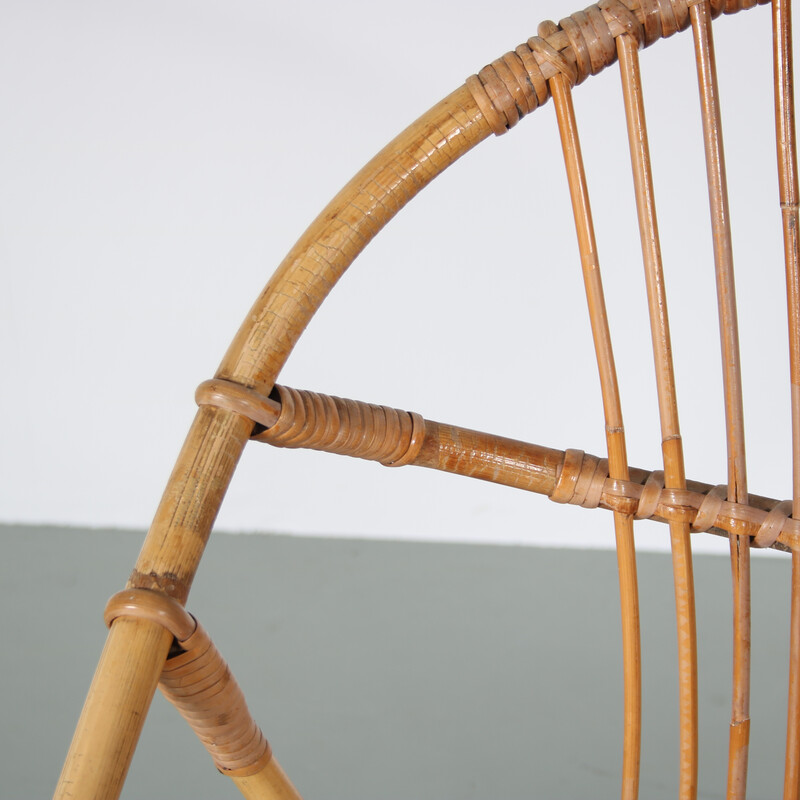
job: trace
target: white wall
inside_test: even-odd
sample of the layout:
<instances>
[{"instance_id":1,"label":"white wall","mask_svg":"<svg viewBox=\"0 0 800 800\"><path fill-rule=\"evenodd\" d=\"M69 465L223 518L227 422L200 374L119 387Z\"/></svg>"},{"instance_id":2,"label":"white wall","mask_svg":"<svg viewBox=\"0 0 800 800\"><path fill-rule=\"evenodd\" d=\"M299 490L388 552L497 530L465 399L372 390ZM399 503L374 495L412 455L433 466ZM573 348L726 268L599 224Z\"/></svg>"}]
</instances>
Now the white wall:
<instances>
[{"instance_id":1,"label":"white wall","mask_svg":"<svg viewBox=\"0 0 800 800\"><path fill-rule=\"evenodd\" d=\"M0 108L0 245L5 278L0 299L0 361L4 370L0 408L0 520L146 527L194 412L193 387L212 374L251 301L297 236L352 173L402 127L490 60L529 37L545 14L557 19L576 8L564 1L486 4L413 1L390 5L361 2L275 4L260 2L29 2L0 4ZM552 106L548 105L507 135L473 151L398 216L357 262L308 331L280 379L291 385L417 410L424 416L563 448L605 451L599 394ZM611 543L609 515L557 507L538 497L442 475L254 446L247 450L219 519L220 529L561 544ZM785 307L771 112L768 6L718 23L716 30L725 110L743 341L751 491L790 495ZM662 226L689 476L702 480L726 480L716 310L691 39L685 34L643 54ZM576 99L597 219L600 254L616 346L632 464L658 467L659 438L642 278L616 69L578 89ZM644 548L666 545L665 527L647 524L640 540Z\"/></svg>"}]
</instances>

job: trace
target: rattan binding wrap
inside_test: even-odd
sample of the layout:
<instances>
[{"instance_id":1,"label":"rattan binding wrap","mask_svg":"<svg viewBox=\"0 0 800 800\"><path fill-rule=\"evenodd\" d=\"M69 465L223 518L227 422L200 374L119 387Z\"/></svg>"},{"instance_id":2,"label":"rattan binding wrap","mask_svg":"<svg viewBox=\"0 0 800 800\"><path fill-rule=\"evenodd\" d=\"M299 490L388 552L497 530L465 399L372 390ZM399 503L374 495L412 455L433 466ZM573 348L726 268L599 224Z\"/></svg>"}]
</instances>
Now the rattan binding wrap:
<instances>
[{"instance_id":1,"label":"rattan binding wrap","mask_svg":"<svg viewBox=\"0 0 800 800\"><path fill-rule=\"evenodd\" d=\"M521 118L545 103L550 94L548 80L558 74L564 75L571 87L581 83L590 75L595 75L617 60L616 38L625 34L631 35L640 46L647 46L661 38L666 38L688 27L690 20L689 8L696 3L683 0L647 0L625 3L620 0L603 0L563 19L556 25L550 22L541 23L538 34L491 63L466 80L466 84L496 135L501 135L518 123ZM756 1L714 2L711 6L713 15L732 13L756 5Z\"/></svg>"},{"instance_id":2,"label":"rattan binding wrap","mask_svg":"<svg viewBox=\"0 0 800 800\"><path fill-rule=\"evenodd\" d=\"M252 438L282 447L315 449L377 461L387 466L401 466L412 463L420 451L425 434L425 422L420 415L382 406L364 403L308 391L300 391L282 386L275 386L281 405L281 414L273 426Z\"/></svg>"},{"instance_id":3,"label":"rattan binding wrap","mask_svg":"<svg viewBox=\"0 0 800 800\"><path fill-rule=\"evenodd\" d=\"M463 474L548 495L554 502L578 505L588 509L601 507L643 519L649 518L690 524L697 533L713 529L752 537L756 548L800 549L800 521L790 518L791 503L752 495L748 504L725 501L727 487L696 483L686 489L665 489L663 471L629 468L632 480L610 479L607 460L576 449L559 451L426 420L413 412L276 385L274 392L281 402L260 396L256 391L226 382L208 381L198 388L198 402L245 413L240 397L248 396L247 408L270 408L273 425L261 431L257 419L253 439L280 447L305 448L377 461L387 466L417 465ZM549 481L520 482L520 475L540 476L545 468L549 471ZM471 472L467 473L457 467L469 463ZM204 389L213 383L214 392Z\"/></svg>"},{"instance_id":4,"label":"rattan binding wrap","mask_svg":"<svg viewBox=\"0 0 800 800\"><path fill-rule=\"evenodd\" d=\"M113 596L106 607L105 620L109 627L117 617L125 616L157 622L173 634L179 652L172 654L166 662L159 683L162 693L181 713L211 755L219 771L232 777L244 777L256 774L270 761L272 754L269 744L248 710L243 694L228 666L204 629L182 606L164 595L146 590L125 590Z\"/></svg>"}]
</instances>

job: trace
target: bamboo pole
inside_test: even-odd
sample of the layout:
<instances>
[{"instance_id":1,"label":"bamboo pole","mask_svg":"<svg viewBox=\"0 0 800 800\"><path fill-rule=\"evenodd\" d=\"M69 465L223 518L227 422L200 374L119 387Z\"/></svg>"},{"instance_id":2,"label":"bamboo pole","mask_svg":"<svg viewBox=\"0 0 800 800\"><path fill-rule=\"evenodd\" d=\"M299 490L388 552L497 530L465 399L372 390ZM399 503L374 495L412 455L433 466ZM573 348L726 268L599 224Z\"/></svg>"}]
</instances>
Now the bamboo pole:
<instances>
[{"instance_id":1,"label":"bamboo pole","mask_svg":"<svg viewBox=\"0 0 800 800\"><path fill-rule=\"evenodd\" d=\"M610 478L629 480L624 428L618 387L586 181L569 82L564 74L557 74L550 82L564 154L576 228L604 408ZM635 800L638 794L641 742L641 663L638 594L632 515L614 512L614 522L617 548L621 605L624 684L624 732L621 797L625 800ZM549 33L546 23L540 26L540 36Z\"/></svg>"},{"instance_id":2,"label":"bamboo pole","mask_svg":"<svg viewBox=\"0 0 800 800\"><path fill-rule=\"evenodd\" d=\"M552 499L593 508L599 506L627 514L695 525L695 530L716 532L728 539L728 531L757 538L760 546L789 551L800 548L800 521L785 516L780 501L749 493L747 505L725 501L715 494L719 487L685 479L685 489L664 488L653 472L629 466L630 481L608 478L599 458L574 449L565 451L429 420L414 412L277 385L275 389L280 401L231 383L233 395L225 397L226 382L215 380L200 385L197 394L199 404L219 404L224 408L250 408L266 430L257 430L251 438L280 447L306 448L382 462L386 466L416 465L547 495Z\"/></svg>"},{"instance_id":3,"label":"bamboo pole","mask_svg":"<svg viewBox=\"0 0 800 800\"><path fill-rule=\"evenodd\" d=\"M398 136L374 158L336 195L289 252L251 308L218 369L216 377L263 389L267 395L291 351L313 315L352 262L386 223L413 197L462 155L492 134L492 130L468 89L462 85Z\"/></svg>"},{"instance_id":4,"label":"bamboo pole","mask_svg":"<svg viewBox=\"0 0 800 800\"><path fill-rule=\"evenodd\" d=\"M686 483L673 366L667 304L659 239L637 43L630 35L622 35L616 39L619 56L638 215L645 271L660 417L665 487L684 490ZM689 524L673 521L670 525L679 645L679 680L681 700L681 772L680 797L693 798L697 790L697 675L696 622L690 532Z\"/></svg>"},{"instance_id":5,"label":"bamboo pole","mask_svg":"<svg viewBox=\"0 0 800 800\"><path fill-rule=\"evenodd\" d=\"M278 401L248 389L246 404L266 429L254 432L253 439L280 447L306 448L382 462L386 466L414 465L483 480L546 495L560 503L574 503L591 508L598 506L629 515L697 526L692 530L713 532L728 538L728 532L757 538L758 546L790 551L800 548L800 522L783 514L784 502L749 493L747 505L721 500L714 485L686 480L684 489L665 488L657 473L629 466L630 480L610 479L602 467L602 460L577 449L565 451L425 419L413 412L276 385ZM224 397L224 380L202 383L197 395L199 403L220 403L223 408L242 407L242 387L238 386L231 397Z\"/></svg>"},{"instance_id":6,"label":"bamboo pole","mask_svg":"<svg viewBox=\"0 0 800 800\"><path fill-rule=\"evenodd\" d=\"M710 10L707 0L690 6L698 73L712 225L722 354L728 458L728 499L747 504L747 490L743 411L737 317L730 224L719 98ZM733 589L733 675L727 791L727 800L743 800L746 794L750 715L750 545L748 537L730 536Z\"/></svg>"},{"instance_id":7,"label":"bamboo pole","mask_svg":"<svg viewBox=\"0 0 800 800\"><path fill-rule=\"evenodd\" d=\"M94 677L67 757L59 781L55 796L59 800L81 800L91 798L115 798L119 796L172 640L172 636L161 626L140 620L124 619L115 624L110 631Z\"/></svg>"},{"instance_id":8,"label":"bamboo pole","mask_svg":"<svg viewBox=\"0 0 800 800\"><path fill-rule=\"evenodd\" d=\"M118 797L172 639L160 626L145 621L117 620L111 628L55 792L55 798L87 797L112 800ZM199 410L172 474L166 491L127 587L155 589L184 603L219 506L252 427L252 421L218 408L204 407Z\"/></svg>"},{"instance_id":9,"label":"bamboo pole","mask_svg":"<svg viewBox=\"0 0 800 800\"><path fill-rule=\"evenodd\" d=\"M797 160L794 112L791 0L773 0L772 9L774 84L775 98L776 141L779 181L779 198L781 206L787 291L792 423L793 507L793 517L800 518L800 264L798 230L800 222ZM787 708L787 728L783 800L797 800L800 795L800 554L793 553L792 564L791 595L789 686Z\"/></svg>"}]
</instances>

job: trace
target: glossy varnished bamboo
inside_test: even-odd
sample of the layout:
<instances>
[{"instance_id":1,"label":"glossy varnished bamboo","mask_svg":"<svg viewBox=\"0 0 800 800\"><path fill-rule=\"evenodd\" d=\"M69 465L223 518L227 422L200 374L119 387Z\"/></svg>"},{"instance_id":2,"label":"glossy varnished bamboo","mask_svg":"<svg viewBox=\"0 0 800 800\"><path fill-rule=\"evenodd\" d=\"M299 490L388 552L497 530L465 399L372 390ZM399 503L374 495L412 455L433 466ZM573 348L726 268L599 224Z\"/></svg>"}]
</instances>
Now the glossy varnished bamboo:
<instances>
[{"instance_id":1,"label":"glossy varnished bamboo","mask_svg":"<svg viewBox=\"0 0 800 800\"><path fill-rule=\"evenodd\" d=\"M683 489L686 484L674 375L668 315L646 124L638 56L638 43L628 34L617 39L638 216L644 263L660 416L665 487ZM680 693L680 735L681 769L679 796L684 798L696 797L698 748L696 614L689 524L671 521L670 531L675 591L678 634L678 666Z\"/></svg>"},{"instance_id":2,"label":"glossy varnished bamboo","mask_svg":"<svg viewBox=\"0 0 800 800\"><path fill-rule=\"evenodd\" d=\"M600 378L605 419L610 477L625 480L629 479L624 428L619 393L587 188L570 88L566 76L559 74L550 81L566 165L594 343ZM638 795L641 742L641 665L638 593L632 515L615 512L614 519L620 584L624 678L624 734L621 797L625 800L634 800ZM540 29L540 35L549 31Z\"/></svg>"},{"instance_id":3,"label":"glossy varnished bamboo","mask_svg":"<svg viewBox=\"0 0 800 800\"><path fill-rule=\"evenodd\" d=\"M800 264L798 230L800 219L798 212L798 177L794 112L791 0L773 0L772 9L774 84L775 92L776 144L787 291L792 426L793 516L800 519ZM797 800L800 795L800 554L793 552L792 563L788 701L784 793L783 800Z\"/></svg>"},{"instance_id":4,"label":"glossy varnished bamboo","mask_svg":"<svg viewBox=\"0 0 800 800\"><path fill-rule=\"evenodd\" d=\"M728 459L728 499L747 504L747 488L742 395L737 316L726 174L722 135L720 104L711 23L711 11L708 2L700 2L690 7L696 55L711 215L722 353ZM746 794L750 715L750 544L747 537L730 536L733 594L733 673L727 792L727 800L742 800Z\"/></svg>"},{"instance_id":5,"label":"glossy varnished bamboo","mask_svg":"<svg viewBox=\"0 0 800 800\"><path fill-rule=\"evenodd\" d=\"M491 130L469 91L462 85L388 145L351 180L321 213L288 254L252 307L225 356L216 377L269 390L299 337L315 312L349 265L378 232L406 203L459 157L490 135Z\"/></svg>"}]
</instances>

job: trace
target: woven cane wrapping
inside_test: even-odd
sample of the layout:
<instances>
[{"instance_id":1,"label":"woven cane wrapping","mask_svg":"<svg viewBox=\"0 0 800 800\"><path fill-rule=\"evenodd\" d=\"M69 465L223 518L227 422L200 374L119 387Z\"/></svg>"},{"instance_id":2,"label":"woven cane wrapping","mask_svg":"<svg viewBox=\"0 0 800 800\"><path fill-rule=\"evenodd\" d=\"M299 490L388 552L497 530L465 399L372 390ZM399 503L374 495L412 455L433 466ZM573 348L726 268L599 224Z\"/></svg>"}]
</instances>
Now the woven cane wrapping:
<instances>
[{"instance_id":1,"label":"woven cane wrapping","mask_svg":"<svg viewBox=\"0 0 800 800\"><path fill-rule=\"evenodd\" d=\"M411 463L419 452L425 433L424 420L419 415L391 408L280 386L275 386L280 398L281 413L274 425L262 433L255 435L254 439L282 447L314 449L378 461L388 466L399 466Z\"/></svg>"},{"instance_id":2,"label":"woven cane wrapping","mask_svg":"<svg viewBox=\"0 0 800 800\"><path fill-rule=\"evenodd\" d=\"M791 518L791 503L786 501L766 500L767 509L753 506L754 497L750 498L750 504L731 502L724 499L728 488L724 485L716 486L705 492L691 489L680 490L664 488L664 476L661 470L649 472L643 482L609 479L607 461L579 450L567 450L550 499L556 502L580 505L587 508L605 507L643 519L652 517L690 523L694 531L706 531L713 527L737 534L753 537L753 546L767 548L779 542L786 548L795 549L800 545L800 522Z\"/></svg>"},{"instance_id":3,"label":"woven cane wrapping","mask_svg":"<svg viewBox=\"0 0 800 800\"><path fill-rule=\"evenodd\" d=\"M571 85L581 84L589 75L595 75L617 60L615 37L626 34L645 47L660 38L666 38L689 26L691 0L603 0L563 19L557 24L547 21L539 26L538 34L468 78L466 84L494 133L501 136L524 116L546 102L549 96L548 80L558 73L563 74ZM711 5L712 14L731 13L757 4L755 0L715 0Z\"/></svg>"},{"instance_id":4,"label":"woven cane wrapping","mask_svg":"<svg viewBox=\"0 0 800 800\"><path fill-rule=\"evenodd\" d=\"M190 638L180 644L187 651L169 659L164 668L159 685L162 692L180 712L206 747L220 771L231 776L246 776L258 773L270 759L271 751L268 742L248 711L243 693L227 665L203 628L199 624Z\"/></svg>"},{"instance_id":5,"label":"woven cane wrapping","mask_svg":"<svg viewBox=\"0 0 800 800\"><path fill-rule=\"evenodd\" d=\"M116 618L124 616L147 620L163 626L173 634L182 652L168 659L161 674L159 685L162 692L188 722L211 755L218 769L225 774L235 777L255 775L271 760L271 749L266 739L250 714L242 692L228 666L204 629L179 603L160 593L142 589L122 591L112 597L106 607L105 620L109 627Z\"/></svg>"}]
</instances>

